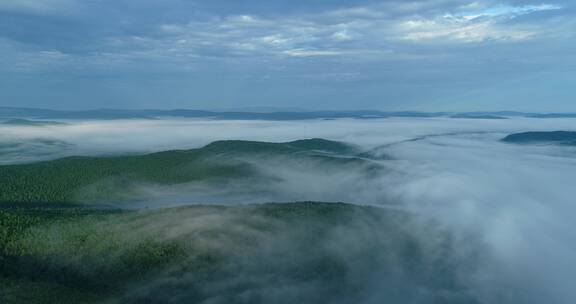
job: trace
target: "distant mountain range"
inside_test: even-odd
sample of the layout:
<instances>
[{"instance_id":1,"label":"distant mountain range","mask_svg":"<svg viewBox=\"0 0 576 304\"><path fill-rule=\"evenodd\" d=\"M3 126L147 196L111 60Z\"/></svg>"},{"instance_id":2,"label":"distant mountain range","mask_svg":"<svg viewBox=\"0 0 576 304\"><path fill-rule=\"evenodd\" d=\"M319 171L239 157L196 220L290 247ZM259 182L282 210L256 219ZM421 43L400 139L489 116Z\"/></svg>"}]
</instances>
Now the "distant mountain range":
<instances>
[{"instance_id":1,"label":"distant mountain range","mask_svg":"<svg viewBox=\"0 0 576 304\"><path fill-rule=\"evenodd\" d=\"M166 110L147 109L139 110L113 109L104 109L73 111L41 109L6 107L0 107L0 119L13 119L17 118L38 119L93 119L102 120L125 119L155 119L165 117L198 118L232 120L293 120L349 118L360 119L367 119L401 117L441 117L475 119L503 119L511 117L556 118L576 118L576 113L529 113L509 111L485 112L432 112L402 111L392 112L373 110L343 111L279 111L275 112L225 111L213 111L182 109Z\"/></svg>"}]
</instances>

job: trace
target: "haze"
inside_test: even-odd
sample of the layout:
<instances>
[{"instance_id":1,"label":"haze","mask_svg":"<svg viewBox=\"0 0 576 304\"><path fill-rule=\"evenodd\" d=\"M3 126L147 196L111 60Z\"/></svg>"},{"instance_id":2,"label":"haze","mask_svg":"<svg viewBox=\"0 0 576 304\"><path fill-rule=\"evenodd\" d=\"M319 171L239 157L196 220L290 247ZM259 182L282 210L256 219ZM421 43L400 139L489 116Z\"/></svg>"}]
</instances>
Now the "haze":
<instances>
[{"instance_id":1,"label":"haze","mask_svg":"<svg viewBox=\"0 0 576 304\"><path fill-rule=\"evenodd\" d=\"M576 90L576 1L570 0L115 0L0 0L0 303L13 304L183 304L384 304L576 304Z\"/></svg>"}]
</instances>

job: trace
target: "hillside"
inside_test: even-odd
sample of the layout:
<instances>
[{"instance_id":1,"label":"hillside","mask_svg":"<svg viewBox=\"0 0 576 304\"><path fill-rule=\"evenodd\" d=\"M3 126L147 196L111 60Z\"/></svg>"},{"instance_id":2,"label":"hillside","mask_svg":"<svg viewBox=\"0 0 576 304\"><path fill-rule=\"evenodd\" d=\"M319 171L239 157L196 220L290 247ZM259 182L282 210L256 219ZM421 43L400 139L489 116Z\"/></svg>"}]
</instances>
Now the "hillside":
<instances>
[{"instance_id":1,"label":"hillside","mask_svg":"<svg viewBox=\"0 0 576 304\"><path fill-rule=\"evenodd\" d=\"M22 119L11 119L5 121L1 123L0 124L4 125L17 126L38 126L36 127L47 126L66 125L66 123L59 122L55 121L46 121Z\"/></svg>"},{"instance_id":2,"label":"hillside","mask_svg":"<svg viewBox=\"0 0 576 304\"><path fill-rule=\"evenodd\" d=\"M509 135L502 139L502 141L512 143L537 144L551 144L572 145L576 145L576 132L566 131L551 131L549 132L529 132L517 133Z\"/></svg>"},{"instance_id":3,"label":"hillside","mask_svg":"<svg viewBox=\"0 0 576 304\"><path fill-rule=\"evenodd\" d=\"M274 143L243 141L221 141L212 143L200 149L167 151L152 154L110 157L71 157L50 161L29 164L0 166L0 204L14 204L27 203L32 204L55 203L100 202L108 200L131 200L138 199L138 194L131 190L135 184L150 183L164 185L171 185L195 181L212 182L234 179L265 179L247 159L258 159L274 157L304 158L310 160L326 162L335 165L352 161L364 161L349 157L360 151L347 144L320 139L309 139L283 143Z\"/></svg>"},{"instance_id":4,"label":"hillside","mask_svg":"<svg viewBox=\"0 0 576 304\"><path fill-rule=\"evenodd\" d=\"M303 203L251 205L243 206L191 206L172 209L133 211L70 209L28 209L0 210L0 302L36 304L51 303L252 303L305 304L328 303L364 303L375 297L404 299L411 303L418 303L425 298L430 303L473 303L465 287L457 282L458 269L453 263L451 237L433 226L422 227L408 224L410 217L403 212L355 205L307 202Z\"/></svg>"}]
</instances>

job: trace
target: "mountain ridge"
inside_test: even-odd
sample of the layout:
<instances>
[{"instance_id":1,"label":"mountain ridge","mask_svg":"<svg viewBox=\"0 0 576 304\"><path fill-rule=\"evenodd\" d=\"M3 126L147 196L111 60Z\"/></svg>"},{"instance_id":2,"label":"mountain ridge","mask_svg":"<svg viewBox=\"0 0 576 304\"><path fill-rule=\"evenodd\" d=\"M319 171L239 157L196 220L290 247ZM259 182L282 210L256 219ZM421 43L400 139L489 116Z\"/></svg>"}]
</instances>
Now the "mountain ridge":
<instances>
[{"instance_id":1,"label":"mountain ridge","mask_svg":"<svg viewBox=\"0 0 576 304\"><path fill-rule=\"evenodd\" d=\"M17 164L0 166L0 203L8 204L27 203L71 203L81 201L102 201L110 199L129 200L132 194L130 190L135 184L148 183L163 185L173 185L197 181L208 182L224 181L232 179L249 180L256 178L264 178L247 158L258 162L265 158L276 157L318 163L333 166L348 164L352 161L364 163L368 161L355 146L340 142L315 138L282 143L275 143L235 140L217 141L200 148L185 150L173 150L140 155L106 156L97 157L87 156L74 156L28 164ZM121 197L117 197L115 193L122 193Z\"/></svg>"},{"instance_id":2,"label":"mountain ridge","mask_svg":"<svg viewBox=\"0 0 576 304\"><path fill-rule=\"evenodd\" d=\"M453 112L443 111L435 112L413 111L351 110L332 111L328 110L322 111L279 111L261 112L239 111L216 111L189 109L171 109L167 110L153 109L103 109L81 110L60 110L8 107L0 107L0 118L6 119L23 118L48 119L68 119L72 120L83 119L111 120L120 119L156 119L164 117L216 119L227 120L277 120L281 121L298 120L351 118L356 119L392 118L397 117L416 118L429 117L484 119L499 119L509 117L524 117L548 119L561 118L576 118L576 113L541 113L506 111L491 111Z\"/></svg>"},{"instance_id":3,"label":"mountain ridge","mask_svg":"<svg viewBox=\"0 0 576 304\"><path fill-rule=\"evenodd\" d=\"M569 145L571 146L576 145L576 131L533 131L529 132L516 133L511 134L503 138L502 141L510 143L525 144L552 144Z\"/></svg>"}]
</instances>

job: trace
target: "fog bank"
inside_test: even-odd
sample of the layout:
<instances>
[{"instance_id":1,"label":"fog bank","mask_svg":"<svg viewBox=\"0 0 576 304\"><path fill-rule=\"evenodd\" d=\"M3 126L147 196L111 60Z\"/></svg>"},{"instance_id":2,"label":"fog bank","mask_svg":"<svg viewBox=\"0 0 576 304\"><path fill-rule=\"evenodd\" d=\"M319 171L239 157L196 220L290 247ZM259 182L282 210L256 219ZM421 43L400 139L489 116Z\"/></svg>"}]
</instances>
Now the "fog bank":
<instances>
[{"instance_id":1,"label":"fog bank","mask_svg":"<svg viewBox=\"0 0 576 304\"><path fill-rule=\"evenodd\" d=\"M390 160L370 160L383 169L376 174L369 174L361 167L327 167L315 163L274 158L246 160L277 181L266 185L231 184L218 189L199 184L179 185L175 187L146 186L152 198L176 197L175 201L231 203L244 203L270 201L339 201L380 206L393 206L416 214L421 222L436 221L453 234L457 245L453 254L470 255L471 235L478 236L473 245L482 244L486 254L482 268L465 278L481 303L574 303L576 291L572 286L576 278L576 207L574 203L576 174L576 148L547 145L517 145L500 142L501 138L511 133L531 131L576 130L576 120L566 119L549 120L520 118L502 120L454 119L437 118L404 119L396 118L372 120L327 120L287 122L247 121L172 120L99 122L89 121L60 126L38 127L1 126L0 144L3 164L54 158L69 155L99 155L154 152L163 150L197 148L215 140L236 139L278 142L317 137L353 143L375 154L390 155ZM494 290L505 291L495 298Z\"/></svg>"}]
</instances>

